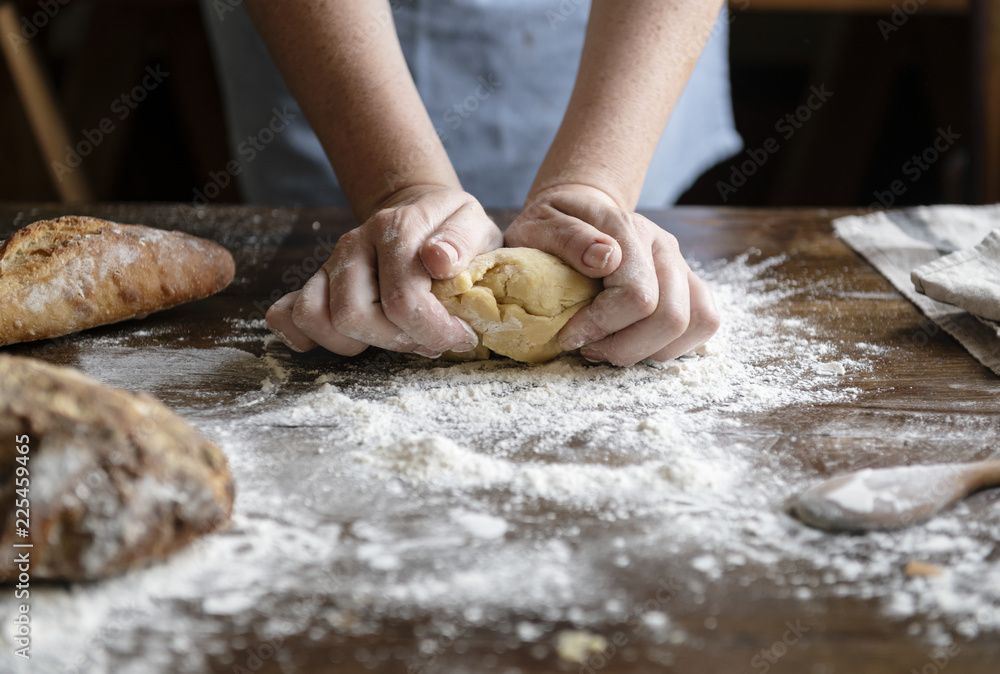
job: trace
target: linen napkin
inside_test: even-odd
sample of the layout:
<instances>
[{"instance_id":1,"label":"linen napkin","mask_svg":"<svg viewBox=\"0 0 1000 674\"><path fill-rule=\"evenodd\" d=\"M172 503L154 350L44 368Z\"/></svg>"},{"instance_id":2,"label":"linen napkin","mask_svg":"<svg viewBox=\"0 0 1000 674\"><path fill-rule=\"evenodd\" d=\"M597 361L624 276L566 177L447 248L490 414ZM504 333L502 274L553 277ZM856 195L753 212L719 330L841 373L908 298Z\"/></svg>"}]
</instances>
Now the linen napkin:
<instances>
[{"instance_id":1,"label":"linen napkin","mask_svg":"<svg viewBox=\"0 0 1000 674\"><path fill-rule=\"evenodd\" d=\"M912 302L934 323L957 339L974 357L1000 376L1000 327L979 318L960 306L938 300L917 291L911 276L915 269L934 263L948 265L940 260L964 249L973 249L988 243L987 238L993 230L1000 228L1000 204L982 207L948 206L923 207L839 218L832 224L838 236L866 259L898 290Z\"/></svg>"},{"instance_id":2,"label":"linen napkin","mask_svg":"<svg viewBox=\"0 0 1000 674\"><path fill-rule=\"evenodd\" d=\"M913 270L911 277L917 291L939 301L956 305L985 320L1000 323L1000 229L995 229L977 246L947 255Z\"/></svg>"}]
</instances>

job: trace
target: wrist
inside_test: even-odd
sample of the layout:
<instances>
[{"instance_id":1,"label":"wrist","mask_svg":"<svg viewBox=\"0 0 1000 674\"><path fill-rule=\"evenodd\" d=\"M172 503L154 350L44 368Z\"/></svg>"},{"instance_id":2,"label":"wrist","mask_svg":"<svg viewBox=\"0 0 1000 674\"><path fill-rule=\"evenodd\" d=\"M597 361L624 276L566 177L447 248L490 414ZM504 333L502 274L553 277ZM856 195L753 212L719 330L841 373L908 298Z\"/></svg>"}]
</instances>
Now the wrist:
<instances>
[{"instance_id":1,"label":"wrist","mask_svg":"<svg viewBox=\"0 0 1000 674\"><path fill-rule=\"evenodd\" d=\"M570 181L556 182L543 182L539 183L536 181L527 198L525 208L529 208L533 205L546 203L566 197L596 201L609 207L631 212L633 209L622 195L615 194L614 190L585 182L574 182Z\"/></svg>"},{"instance_id":2,"label":"wrist","mask_svg":"<svg viewBox=\"0 0 1000 674\"><path fill-rule=\"evenodd\" d=\"M387 177L386 185L380 190L373 190L362 208L356 209L360 216L360 221L364 222L380 211L401 206L414 201L429 193L436 191L453 189L461 191L462 187L445 180L434 182L414 182L408 181L396 183Z\"/></svg>"},{"instance_id":3,"label":"wrist","mask_svg":"<svg viewBox=\"0 0 1000 674\"><path fill-rule=\"evenodd\" d=\"M557 170L549 170L543 165L529 192L528 203L549 193L569 190L588 193L610 203L607 204L626 211L634 211L638 201L641 184L636 187L628 180L606 167L588 162L589 168L582 170L564 168Z\"/></svg>"}]
</instances>

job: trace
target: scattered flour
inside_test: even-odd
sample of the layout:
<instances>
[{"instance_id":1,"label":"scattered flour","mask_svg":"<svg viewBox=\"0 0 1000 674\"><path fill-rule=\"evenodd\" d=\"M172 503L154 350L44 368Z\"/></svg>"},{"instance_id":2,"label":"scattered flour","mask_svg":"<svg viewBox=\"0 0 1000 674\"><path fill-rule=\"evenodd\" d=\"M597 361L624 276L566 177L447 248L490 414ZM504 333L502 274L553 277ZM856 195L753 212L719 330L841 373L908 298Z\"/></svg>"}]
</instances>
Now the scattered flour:
<instances>
[{"instance_id":1,"label":"scattered flour","mask_svg":"<svg viewBox=\"0 0 1000 674\"><path fill-rule=\"evenodd\" d=\"M827 494L827 499L850 511L861 513L869 513L874 512L877 498L879 492L870 489L865 481L865 477L870 474L870 470L862 470L855 477L837 489Z\"/></svg>"},{"instance_id":2,"label":"scattered flour","mask_svg":"<svg viewBox=\"0 0 1000 674\"><path fill-rule=\"evenodd\" d=\"M844 375L846 372L845 366L840 362L826 362L822 363L817 363L814 370L819 374L833 376Z\"/></svg>"},{"instance_id":3,"label":"scattered flour","mask_svg":"<svg viewBox=\"0 0 1000 674\"><path fill-rule=\"evenodd\" d=\"M192 357L206 374L239 383L222 404L246 410L238 422L218 411L219 393L177 408L225 448L238 485L234 525L159 565L96 585L40 588L33 596L34 652L54 669L89 657L85 671L127 671L118 665L141 652L146 671L194 671L233 645L219 634L246 630L246 648L275 635L362 635L380 632L384 621L430 617L415 633L427 655L460 635L483 627L538 646L552 645L567 661L580 662L601 643L582 631L557 632L567 624L590 631L612 620L629 621L663 649L701 647L673 615L765 593L807 606L835 596L877 602L887 620L908 621L910 633L938 645L1000 631L1000 567L993 563L997 514L975 523L964 504L926 524L897 532L835 537L803 527L786 514L786 500L815 481L814 471L771 449L777 432L766 432L772 413L852 402L860 393L855 384L887 348L827 342L809 318L791 315L784 301L807 290L781 281L783 256L759 261L752 254L701 269L726 319L717 337L697 354L664 364L619 369L568 356L537 367L500 360L453 364L388 354L321 367L264 338L261 322L232 320L234 345L255 334L265 350L261 356L230 347L175 354L168 367L142 368L148 348L81 346L80 367L110 384L136 380L169 403L173 392L191 389ZM938 564L948 571L937 578L907 578L901 571L912 558ZM648 579L651 595L636 596L633 579ZM841 365L836 377L815 376L829 364ZM12 599L2 596L0 617L11 612ZM91 639L102 637L104 648L90 648Z\"/></svg>"}]
</instances>

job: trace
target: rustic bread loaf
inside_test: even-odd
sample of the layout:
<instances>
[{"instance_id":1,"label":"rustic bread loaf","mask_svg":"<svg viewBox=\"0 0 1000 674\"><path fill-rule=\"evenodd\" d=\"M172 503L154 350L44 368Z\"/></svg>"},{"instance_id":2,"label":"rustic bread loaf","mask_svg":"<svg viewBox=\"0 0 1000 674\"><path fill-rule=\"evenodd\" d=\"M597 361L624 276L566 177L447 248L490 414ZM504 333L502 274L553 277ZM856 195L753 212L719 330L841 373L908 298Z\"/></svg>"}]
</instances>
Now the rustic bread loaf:
<instances>
[{"instance_id":1,"label":"rustic bread loaf","mask_svg":"<svg viewBox=\"0 0 1000 674\"><path fill-rule=\"evenodd\" d=\"M0 246L0 345L57 337L97 326L137 317L215 294L229 285L234 275L234 262L229 252L215 243L180 232L165 231L138 225L125 225L87 217L68 216L54 220L40 221L23 228Z\"/></svg>"},{"instance_id":2,"label":"rustic bread loaf","mask_svg":"<svg viewBox=\"0 0 1000 674\"><path fill-rule=\"evenodd\" d=\"M113 574L165 557L199 536L225 525L230 516L235 491L223 452L153 397L105 387L72 369L54 366L32 359L0 355L0 582L16 581L19 574L15 555L29 552L31 579L93 579ZM29 537L17 535L26 516L30 514ZM31 510L18 512L17 500L26 497ZM33 548L13 548L15 543L31 543Z\"/></svg>"}]
</instances>

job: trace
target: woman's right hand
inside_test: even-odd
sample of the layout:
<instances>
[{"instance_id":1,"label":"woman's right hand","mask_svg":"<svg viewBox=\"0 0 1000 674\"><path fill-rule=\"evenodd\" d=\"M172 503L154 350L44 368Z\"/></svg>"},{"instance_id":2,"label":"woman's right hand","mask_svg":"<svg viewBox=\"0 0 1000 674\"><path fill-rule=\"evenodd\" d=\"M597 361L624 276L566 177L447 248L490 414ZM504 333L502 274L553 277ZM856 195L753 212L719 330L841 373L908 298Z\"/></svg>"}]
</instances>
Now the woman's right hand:
<instances>
[{"instance_id":1,"label":"woman's right hand","mask_svg":"<svg viewBox=\"0 0 1000 674\"><path fill-rule=\"evenodd\" d=\"M269 309L266 319L269 328L291 349L303 352L319 346L342 355L357 355L369 346L434 357L447 350L466 351L476 348L479 337L465 321L450 315L431 292L432 280L452 278L463 271L475 256L503 246L503 235L475 198L460 189L431 185L405 187L383 202L365 223L340 238L329 260L302 288L283 297Z\"/></svg>"}]
</instances>

